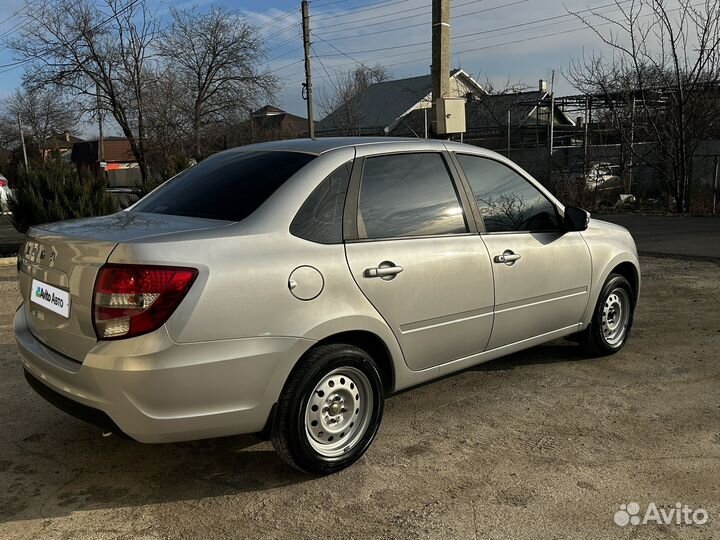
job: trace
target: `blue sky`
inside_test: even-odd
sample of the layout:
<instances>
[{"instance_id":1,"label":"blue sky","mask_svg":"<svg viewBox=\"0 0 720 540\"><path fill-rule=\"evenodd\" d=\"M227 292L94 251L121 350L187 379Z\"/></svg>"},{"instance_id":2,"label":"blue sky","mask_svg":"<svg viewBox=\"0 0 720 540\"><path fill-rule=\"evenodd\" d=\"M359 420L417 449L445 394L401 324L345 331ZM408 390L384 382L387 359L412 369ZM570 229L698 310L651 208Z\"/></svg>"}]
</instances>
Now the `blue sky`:
<instances>
[{"instance_id":1,"label":"blue sky","mask_svg":"<svg viewBox=\"0 0 720 540\"><path fill-rule=\"evenodd\" d=\"M556 69L555 90L561 94L574 92L560 73L567 68L571 57L602 48L600 40L573 17L565 16L567 8L577 10L603 6L608 11L608 0L452 0L452 64L482 79L489 77L499 84L506 80L521 81L535 87L539 78L550 80L552 71ZM396 79L429 73L430 56L430 0L315 0L310 3L314 53L320 58L313 63L316 96L331 90L330 80L336 72L352 68L358 61L366 64L383 63ZM268 51L268 65L282 81L283 86L276 99L276 105L296 114L305 114L305 105L300 96L303 75L302 48L299 25L299 0L222 0L217 2L241 13L259 27ZM22 24L26 1L32 6L32 0L0 0L0 22L0 34L17 35L13 27ZM213 2L206 0L172 2L168 0L147 0L160 18L166 17L170 5L197 5L204 10ZM0 98L8 96L20 82L22 68L0 73ZM0 65L10 64L15 59L3 43L0 47Z\"/></svg>"}]
</instances>

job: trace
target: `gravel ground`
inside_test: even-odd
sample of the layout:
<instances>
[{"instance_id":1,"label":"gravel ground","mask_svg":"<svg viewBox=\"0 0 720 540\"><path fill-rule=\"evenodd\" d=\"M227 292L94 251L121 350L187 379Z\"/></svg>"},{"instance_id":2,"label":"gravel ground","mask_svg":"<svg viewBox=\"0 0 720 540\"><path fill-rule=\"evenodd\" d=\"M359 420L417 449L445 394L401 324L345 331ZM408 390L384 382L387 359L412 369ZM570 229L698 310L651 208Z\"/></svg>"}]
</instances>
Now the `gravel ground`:
<instances>
[{"instance_id":1,"label":"gravel ground","mask_svg":"<svg viewBox=\"0 0 720 540\"><path fill-rule=\"evenodd\" d=\"M720 538L720 268L717 263L653 258L643 258L644 287L632 337L623 352L605 359L585 359L574 345L560 340L389 398L378 439L365 457L347 471L320 479L302 476L282 464L269 445L246 436L152 447L114 437L102 438L97 430L55 410L26 387L13 345L11 317L19 301L12 267L0 270L0 539L79 538L438 538L592 539L605 538ZM706 525L614 525L613 518L621 503L674 505L677 501L709 512Z\"/></svg>"}]
</instances>

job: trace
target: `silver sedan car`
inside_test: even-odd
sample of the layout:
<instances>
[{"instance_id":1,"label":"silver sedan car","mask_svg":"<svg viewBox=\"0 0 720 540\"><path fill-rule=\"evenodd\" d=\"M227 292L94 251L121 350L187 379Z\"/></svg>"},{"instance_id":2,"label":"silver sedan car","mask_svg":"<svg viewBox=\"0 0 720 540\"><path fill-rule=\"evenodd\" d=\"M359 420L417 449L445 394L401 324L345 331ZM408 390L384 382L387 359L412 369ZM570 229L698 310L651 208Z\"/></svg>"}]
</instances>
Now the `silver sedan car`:
<instances>
[{"instance_id":1,"label":"silver sedan car","mask_svg":"<svg viewBox=\"0 0 720 540\"><path fill-rule=\"evenodd\" d=\"M256 432L269 438L287 463L310 474L330 474L352 464L367 450L379 429L385 395L563 336L578 342L593 356L616 353L627 341L640 288L638 257L630 233L618 226L592 219L585 210L565 206L517 165L497 154L477 147L441 141L381 138L331 138L257 144L221 152L178 175L128 209L110 216L57 223L31 229L18 261L23 302L16 314L14 330L26 378L35 391L69 413L141 442L158 443Z\"/></svg>"}]
</instances>

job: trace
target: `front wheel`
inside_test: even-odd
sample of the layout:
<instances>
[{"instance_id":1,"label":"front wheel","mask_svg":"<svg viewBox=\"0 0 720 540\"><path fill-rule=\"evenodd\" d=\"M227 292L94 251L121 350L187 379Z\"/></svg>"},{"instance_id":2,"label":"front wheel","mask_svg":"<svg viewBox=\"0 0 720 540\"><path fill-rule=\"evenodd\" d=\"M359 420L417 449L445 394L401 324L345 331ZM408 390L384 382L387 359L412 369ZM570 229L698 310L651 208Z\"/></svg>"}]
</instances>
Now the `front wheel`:
<instances>
[{"instance_id":1,"label":"front wheel","mask_svg":"<svg viewBox=\"0 0 720 540\"><path fill-rule=\"evenodd\" d=\"M597 302L590 326L580 335L580 342L584 349L593 355L600 356L613 354L619 351L625 344L632 326L635 304L635 298L631 285L625 277L619 274L613 273L608 276Z\"/></svg>"},{"instance_id":2,"label":"front wheel","mask_svg":"<svg viewBox=\"0 0 720 540\"><path fill-rule=\"evenodd\" d=\"M384 402L382 382L375 362L364 350L348 344L331 344L315 347L303 358L290 376L279 399L272 434L272 442L277 452L286 463L306 473L324 475L338 471L352 464L364 454L376 435L382 416Z\"/></svg>"}]
</instances>

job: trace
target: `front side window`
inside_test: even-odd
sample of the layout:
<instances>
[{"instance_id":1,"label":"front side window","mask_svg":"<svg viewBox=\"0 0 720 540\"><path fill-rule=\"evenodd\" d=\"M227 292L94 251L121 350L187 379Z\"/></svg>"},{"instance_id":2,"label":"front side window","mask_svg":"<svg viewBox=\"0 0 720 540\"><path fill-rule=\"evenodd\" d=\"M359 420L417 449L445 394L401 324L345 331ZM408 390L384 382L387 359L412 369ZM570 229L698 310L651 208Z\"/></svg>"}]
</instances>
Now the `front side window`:
<instances>
[{"instance_id":1,"label":"front side window","mask_svg":"<svg viewBox=\"0 0 720 540\"><path fill-rule=\"evenodd\" d=\"M371 239L416 236L455 234L468 232L464 214L443 157L436 153L414 153L372 157L365 159L359 195L357 220L359 237Z\"/></svg>"},{"instance_id":2,"label":"front side window","mask_svg":"<svg viewBox=\"0 0 720 540\"><path fill-rule=\"evenodd\" d=\"M343 208L348 187L352 168L352 162L348 162L338 168L321 182L304 203L296 215L290 227L291 234L312 241L325 244L342 243Z\"/></svg>"},{"instance_id":3,"label":"front side window","mask_svg":"<svg viewBox=\"0 0 720 540\"><path fill-rule=\"evenodd\" d=\"M138 202L133 211L232 221L240 221L250 215L292 176L313 159L314 155L295 152L275 151L256 151L252 152L224 152L210 157L181 173Z\"/></svg>"},{"instance_id":4,"label":"front side window","mask_svg":"<svg viewBox=\"0 0 720 540\"><path fill-rule=\"evenodd\" d=\"M555 206L542 193L523 177L506 165L488 158L469 155L457 154L457 158L467 178L482 216L487 232L534 231L555 231L560 229L560 223Z\"/></svg>"}]
</instances>

